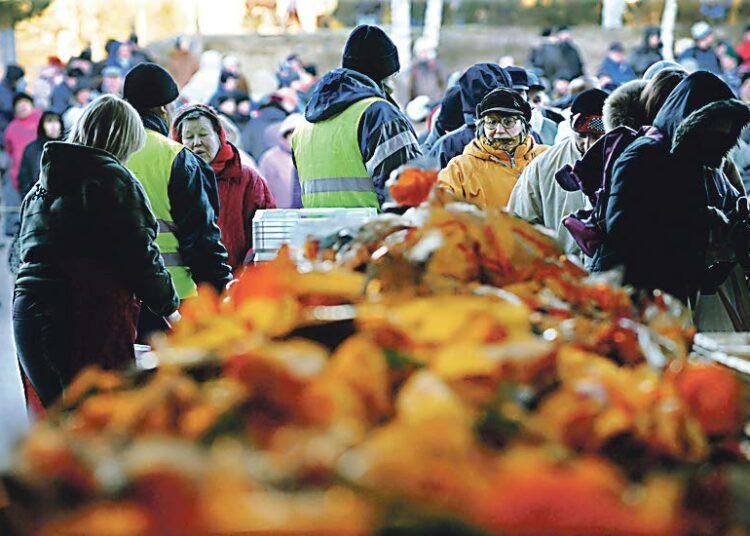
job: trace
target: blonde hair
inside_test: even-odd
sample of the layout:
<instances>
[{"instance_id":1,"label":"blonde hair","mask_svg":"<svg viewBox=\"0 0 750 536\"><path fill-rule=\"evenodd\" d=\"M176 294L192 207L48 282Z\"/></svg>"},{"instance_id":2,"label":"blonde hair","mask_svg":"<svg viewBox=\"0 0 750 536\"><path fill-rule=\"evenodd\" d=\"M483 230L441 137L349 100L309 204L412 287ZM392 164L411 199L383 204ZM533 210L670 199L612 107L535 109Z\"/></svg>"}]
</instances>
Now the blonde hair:
<instances>
[{"instance_id":1,"label":"blonde hair","mask_svg":"<svg viewBox=\"0 0 750 536\"><path fill-rule=\"evenodd\" d=\"M67 139L68 142L104 150L115 156L121 163L125 163L131 155L138 151L145 145L146 137L145 131L138 113L128 102L114 95L109 94L100 96L87 105L82 114L74 124Z\"/></svg>"}]
</instances>

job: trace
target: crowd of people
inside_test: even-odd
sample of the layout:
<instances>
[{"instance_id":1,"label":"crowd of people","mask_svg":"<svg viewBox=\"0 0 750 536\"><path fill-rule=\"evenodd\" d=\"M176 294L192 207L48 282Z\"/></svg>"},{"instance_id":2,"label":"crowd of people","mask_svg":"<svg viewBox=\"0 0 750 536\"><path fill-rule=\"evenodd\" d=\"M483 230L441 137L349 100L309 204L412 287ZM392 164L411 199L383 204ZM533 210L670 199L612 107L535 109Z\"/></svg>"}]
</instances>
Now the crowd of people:
<instances>
[{"instance_id":1,"label":"crowd of people","mask_svg":"<svg viewBox=\"0 0 750 536\"><path fill-rule=\"evenodd\" d=\"M88 50L64 64L52 57L27 94L21 66L8 65L0 90L0 131L3 141L4 205L21 201L20 218L6 217L5 233L13 238L10 259L16 276L13 315L18 354L29 390L46 406L59 397L74 374L87 362L114 368L133 361L133 345L179 318L178 304L195 296L200 284L222 291L253 257L252 220L257 209L357 207L399 211L387 188L407 165L438 170L435 189L485 210L503 209L552 231L566 253L596 272L622 267L625 282L644 290L663 289L691 306L706 285L708 271L714 287L723 283L727 270L705 267L716 237L731 237L749 214L745 184L750 181L750 146L745 127L750 120L750 46L750 26L737 48L714 39L711 27L702 22L692 26L693 43L672 62L663 60L659 30L646 29L643 44L628 55L621 43L612 43L595 76L590 76L568 28L546 29L524 67L508 59L471 65L460 73L448 74L427 40L415 43L415 62L402 73L397 46L380 26L360 25L351 32L341 54L341 66L319 76L316 67L293 53L278 66L276 91L254 100L237 57L210 50L197 57L186 38L178 37L164 67L153 62L132 37L127 42L109 42L105 61L94 63ZM405 83L412 105L402 108L393 97L396 83Z\"/></svg>"}]
</instances>

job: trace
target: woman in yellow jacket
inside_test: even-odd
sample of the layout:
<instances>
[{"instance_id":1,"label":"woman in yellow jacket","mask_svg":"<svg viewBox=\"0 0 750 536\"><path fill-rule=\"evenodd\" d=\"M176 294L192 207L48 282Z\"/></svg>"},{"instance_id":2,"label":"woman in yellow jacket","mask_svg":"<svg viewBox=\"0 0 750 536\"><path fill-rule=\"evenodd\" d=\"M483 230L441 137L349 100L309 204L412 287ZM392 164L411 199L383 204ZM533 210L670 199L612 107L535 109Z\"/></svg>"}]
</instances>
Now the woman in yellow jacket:
<instances>
[{"instance_id":1,"label":"woman in yellow jacket","mask_svg":"<svg viewBox=\"0 0 750 536\"><path fill-rule=\"evenodd\" d=\"M463 154L452 159L438 175L437 187L447 190L458 200L469 202L483 209L506 206L515 183L529 162L546 150L549 146L536 144L530 132L531 109L528 103L516 92L501 88L492 91L484 97L477 107L477 137L465 147Z\"/></svg>"}]
</instances>

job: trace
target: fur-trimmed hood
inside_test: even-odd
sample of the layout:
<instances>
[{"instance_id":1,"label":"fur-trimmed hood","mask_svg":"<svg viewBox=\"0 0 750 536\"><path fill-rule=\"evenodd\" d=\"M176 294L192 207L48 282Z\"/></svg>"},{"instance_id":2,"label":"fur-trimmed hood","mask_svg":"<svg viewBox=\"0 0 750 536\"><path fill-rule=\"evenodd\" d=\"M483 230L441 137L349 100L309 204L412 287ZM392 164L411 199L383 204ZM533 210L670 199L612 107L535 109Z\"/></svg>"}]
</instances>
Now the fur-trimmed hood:
<instances>
[{"instance_id":1,"label":"fur-trimmed hood","mask_svg":"<svg viewBox=\"0 0 750 536\"><path fill-rule=\"evenodd\" d=\"M626 126L636 130L640 129L646 122L645 111L641 102L641 93L648 83L643 80L634 80L624 84L618 88L606 99L603 110L603 119L606 131L609 132L620 126Z\"/></svg>"},{"instance_id":2,"label":"fur-trimmed hood","mask_svg":"<svg viewBox=\"0 0 750 536\"><path fill-rule=\"evenodd\" d=\"M674 152L683 140L696 132L704 131L706 126L720 120L730 120L733 124L733 131L739 136L744 127L750 122L750 106L736 99L731 99L727 100L722 100L710 103L694 111L679 124L674 134L672 141L672 152ZM727 152L732 148L727 147Z\"/></svg>"}]
</instances>

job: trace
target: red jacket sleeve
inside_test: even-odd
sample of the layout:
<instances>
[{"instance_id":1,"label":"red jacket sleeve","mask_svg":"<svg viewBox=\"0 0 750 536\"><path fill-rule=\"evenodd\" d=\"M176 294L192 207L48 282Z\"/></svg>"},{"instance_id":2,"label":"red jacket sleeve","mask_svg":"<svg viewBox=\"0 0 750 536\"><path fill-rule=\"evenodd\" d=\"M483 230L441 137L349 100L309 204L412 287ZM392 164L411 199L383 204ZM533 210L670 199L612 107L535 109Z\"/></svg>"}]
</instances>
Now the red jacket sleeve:
<instances>
[{"instance_id":1,"label":"red jacket sleeve","mask_svg":"<svg viewBox=\"0 0 750 536\"><path fill-rule=\"evenodd\" d=\"M252 252L252 221L256 211L260 209L269 209L278 208L272 194L264 178L255 170L247 166L243 166L243 173L247 180L247 185L244 196L243 211L243 216L246 232L246 260Z\"/></svg>"}]
</instances>

